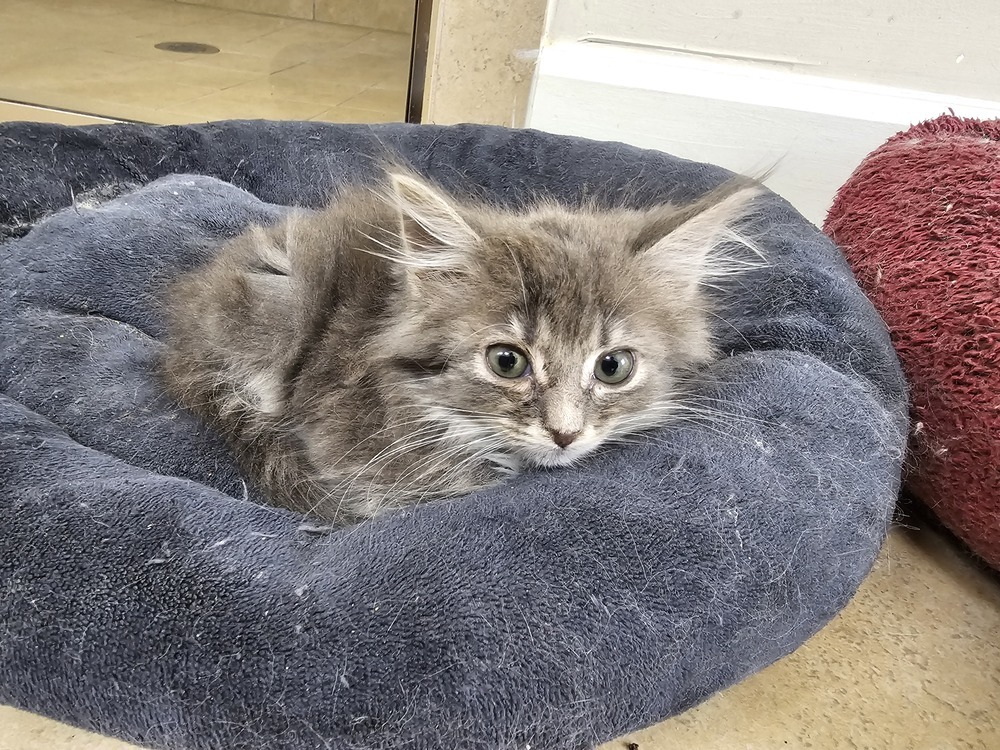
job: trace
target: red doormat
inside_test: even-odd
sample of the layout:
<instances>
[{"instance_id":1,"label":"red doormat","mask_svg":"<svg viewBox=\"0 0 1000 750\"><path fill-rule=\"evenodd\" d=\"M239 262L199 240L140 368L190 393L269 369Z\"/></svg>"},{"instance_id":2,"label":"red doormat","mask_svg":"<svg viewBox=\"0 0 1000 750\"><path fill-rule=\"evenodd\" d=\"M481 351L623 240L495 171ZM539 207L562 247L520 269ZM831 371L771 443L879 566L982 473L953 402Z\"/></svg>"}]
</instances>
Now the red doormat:
<instances>
[{"instance_id":1,"label":"red doormat","mask_svg":"<svg viewBox=\"0 0 1000 750\"><path fill-rule=\"evenodd\" d=\"M859 280L887 324L913 391L908 489L987 562L1000 570L1000 121L981 121L946 115L897 134L865 159L838 193L823 228L843 248Z\"/></svg>"}]
</instances>

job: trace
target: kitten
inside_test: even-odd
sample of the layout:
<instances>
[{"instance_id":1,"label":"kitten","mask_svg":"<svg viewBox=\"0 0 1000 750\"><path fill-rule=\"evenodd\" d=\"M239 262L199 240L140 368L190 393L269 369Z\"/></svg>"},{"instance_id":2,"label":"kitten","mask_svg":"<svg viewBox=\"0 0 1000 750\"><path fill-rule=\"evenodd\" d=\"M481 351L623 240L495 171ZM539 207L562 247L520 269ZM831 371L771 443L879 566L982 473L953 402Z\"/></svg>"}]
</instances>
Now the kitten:
<instances>
[{"instance_id":1,"label":"kitten","mask_svg":"<svg viewBox=\"0 0 1000 750\"><path fill-rule=\"evenodd\" d=\"M327 209L316 212L296 210L275 227L254 227L224 245L212 261L175 281L167 297L169 329L164 378L173 397L224 432L246 470L275 503L345 524L412 502L462 494L498 481L523 467L566 467L608 441L662 424L679 403L682 380L714 357L709 324L712 302L705 286L714 278L739 271L746 262L733 257L734 242L752 248L735 230L760 188L750 180L734 180L688 206L661 205L647 210L571 208L545 202L517 212L460 200L415 174L394 169L379 188L347 188Z\"/></svg>"}]
</instances>

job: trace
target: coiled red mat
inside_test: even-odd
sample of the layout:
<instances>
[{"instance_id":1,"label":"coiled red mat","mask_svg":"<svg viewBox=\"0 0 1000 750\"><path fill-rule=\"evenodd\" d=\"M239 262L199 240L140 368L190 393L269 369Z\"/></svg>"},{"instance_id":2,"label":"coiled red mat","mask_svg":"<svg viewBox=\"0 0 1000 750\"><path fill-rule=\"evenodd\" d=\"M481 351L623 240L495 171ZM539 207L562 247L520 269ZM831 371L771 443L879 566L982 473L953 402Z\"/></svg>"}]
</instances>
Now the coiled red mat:
<instances>
[{"instance_id":1,"label":"coiled red mat","mask_svg":"<svg viewBox=\"0 0 1000 750\"><path fill-rule=\"evenodd\" d=\"M859 280L888 325L912 390L910 465L906 486L979 556L1000 570L1000 121L982 121L946 115L900 132L867 157L838 193L823 228L843 248Z\"/></svg>"}]
</instances>

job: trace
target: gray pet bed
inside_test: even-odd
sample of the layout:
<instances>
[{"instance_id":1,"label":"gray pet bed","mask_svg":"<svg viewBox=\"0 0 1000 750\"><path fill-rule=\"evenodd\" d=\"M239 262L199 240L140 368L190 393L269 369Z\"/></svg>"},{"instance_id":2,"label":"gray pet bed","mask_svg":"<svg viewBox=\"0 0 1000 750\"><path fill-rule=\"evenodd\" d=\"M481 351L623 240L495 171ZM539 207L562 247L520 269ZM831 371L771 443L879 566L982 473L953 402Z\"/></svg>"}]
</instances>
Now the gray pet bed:
<instances>
[{"instance_id":1,"label":"gray pet bed","mask_svg":"<svg viewBox=\"0 0 1000 750\"><path fill-rule=\"evenodd\" d=\"M273 222L288 204L320 205L338 183L371 179L377 155L390 148L445 185L514 206L536 195L634 204L689 199L724 178L721 170L626 146L486 127L339 126L309 123L229 122L196 127L0 125L0 514L0 701L155 748L581 749L680 712L790 652L839 611L867 572L885 535L897 491L906 420L904 384L883 325L856 286L837 248L776 196L754 229L772 264L735 285L719 334L728 356L707 374L702 394L719 410L716 419L678 423L639 443L597 455L576 469L526 474L501 487L391 515L332 534L317 533L298 515L258 505L217 438L162 395L155 373L163 328L155 296L166 281L252 221Z\"/></svg>"}]
</instances>

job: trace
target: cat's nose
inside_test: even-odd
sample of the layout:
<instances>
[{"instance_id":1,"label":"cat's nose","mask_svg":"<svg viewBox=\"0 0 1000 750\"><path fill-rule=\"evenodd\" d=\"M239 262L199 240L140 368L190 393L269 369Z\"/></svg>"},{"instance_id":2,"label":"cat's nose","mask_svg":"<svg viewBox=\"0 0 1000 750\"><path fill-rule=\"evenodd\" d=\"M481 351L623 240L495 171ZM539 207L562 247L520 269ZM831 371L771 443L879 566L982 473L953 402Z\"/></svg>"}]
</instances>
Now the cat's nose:
<instances>
[{"instance_id":1,"label":"cat's nose","mask_svg":"<svg viewBox=\"0 0 1000 750\"><path fill-rule=\"evenodd\" d=\"M579 435L579 431L568 432L550 431L552 438L556 445L562 448L565 448L572 444Z\"/></svg>"}]
</instances>

